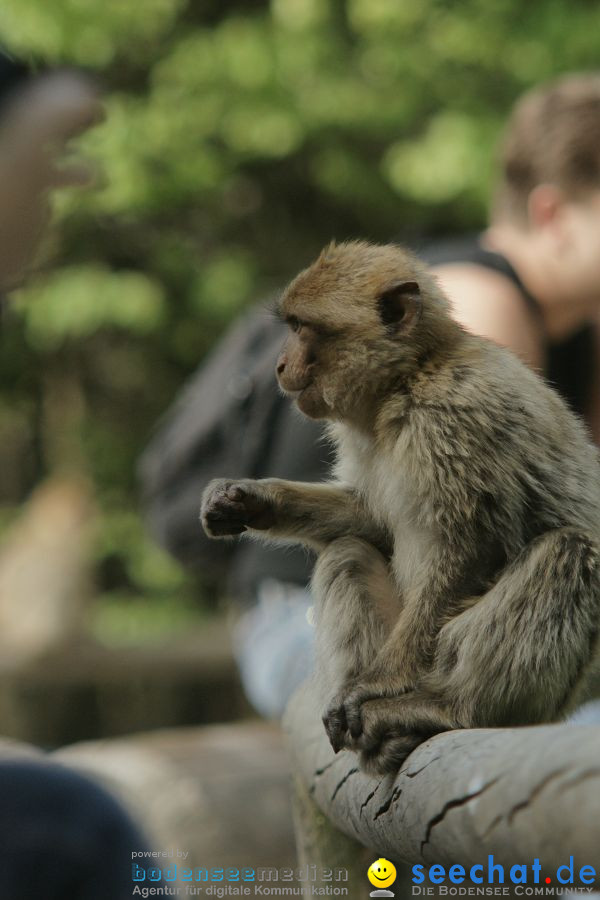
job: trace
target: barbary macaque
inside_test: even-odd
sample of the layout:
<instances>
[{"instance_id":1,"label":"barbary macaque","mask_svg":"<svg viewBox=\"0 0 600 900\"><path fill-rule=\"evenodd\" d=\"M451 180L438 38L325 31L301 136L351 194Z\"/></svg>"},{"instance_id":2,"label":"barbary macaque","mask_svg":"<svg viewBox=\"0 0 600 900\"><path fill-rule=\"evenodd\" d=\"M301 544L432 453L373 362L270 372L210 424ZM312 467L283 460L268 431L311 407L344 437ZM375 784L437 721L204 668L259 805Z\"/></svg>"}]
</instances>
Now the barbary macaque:
<instances>
[{"instance_id":1,"label":"barbary macaque","mask_svg":"<svg viewBox=\"0 0 600 900\"><path fill-rule=\"evenodd\" d=\"M466 331L450 316L448 301L423 263L400 247L353 242L329 246L283 293L279 310L291 331L277 363L278 383L307 417L326 420L338 454L332 482L315 485L274 479L213 481L204 492L201 516L206 533L213 537L242 534L307 545L319 553L312 581L316 617L318 681L328 695L324 723L334 751L346 748L359 752L362 768L376 775L395 771L419 743L436 733L455 728L517 725L555 720L571 706L596 654L600 599L600 471L598 454L581 423L552 388L508 351Z\"/></svg>"}]
</instances>

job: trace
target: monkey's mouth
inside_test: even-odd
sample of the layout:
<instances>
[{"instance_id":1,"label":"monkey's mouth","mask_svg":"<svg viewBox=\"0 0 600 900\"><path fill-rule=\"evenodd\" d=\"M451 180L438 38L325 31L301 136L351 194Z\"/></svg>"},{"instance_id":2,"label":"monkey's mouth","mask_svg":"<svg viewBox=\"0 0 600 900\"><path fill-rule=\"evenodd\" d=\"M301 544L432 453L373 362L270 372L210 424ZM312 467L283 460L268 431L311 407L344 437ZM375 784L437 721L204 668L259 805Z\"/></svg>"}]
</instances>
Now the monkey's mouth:
<instances>
[{"instance_id":1,"label":"monkey's mouth","mask_svg":"<svg viewBox=\"0 0 600 900\"><path fill-rule=\"evenodd\" d=\"M313 383L312 381L304 384L300 387L292 388L287 388L280 384L280 388L281 387L285 395L293 401L297 402L304 393L312 387Z\"/></svg>"},{"instance_id":2,"label":"monkey's mouth","mask_svg":"<svg viewBox=\"0 0 600 900\"><path fill-rule=\"evenodd\" d=\"M291 391L289 390L285 392L286 394L292 401L297 402L302 395L308 388L301 388L303 389L298 389Z\"/></svg>"},{"instance_id":3,"label":"monkey's mouth","mask_svg":"<svg viewBox=\"0 0 600 900\"><path fill-rule=\"evenodd\" d=\"M300 390L295 391L292 395L297 408L301 413L311 419L316 419L329 418L332 414L332 410L328 405L322 393L319 385L314 382L312 382Z\"/></svg>"}]
</instances>

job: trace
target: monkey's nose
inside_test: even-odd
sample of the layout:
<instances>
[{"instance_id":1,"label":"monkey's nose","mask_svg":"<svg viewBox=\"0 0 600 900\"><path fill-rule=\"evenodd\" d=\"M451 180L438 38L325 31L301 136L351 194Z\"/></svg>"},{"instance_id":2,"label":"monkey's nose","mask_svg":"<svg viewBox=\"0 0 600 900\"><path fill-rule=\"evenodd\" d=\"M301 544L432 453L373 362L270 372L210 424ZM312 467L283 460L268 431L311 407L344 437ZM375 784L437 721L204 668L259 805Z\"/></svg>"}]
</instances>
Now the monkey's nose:
<instances>
[{"instance_id":1,"label":"monkey's nose","mask_svg":"<svg viewBox=\"0 0 600 900\"><path fill-rule=\"evenodd\" d=\"M280 357L277 363L276 370L277 376L281 376L285 370L287 361L284 357Z\"/></svg>"}]
</instances>

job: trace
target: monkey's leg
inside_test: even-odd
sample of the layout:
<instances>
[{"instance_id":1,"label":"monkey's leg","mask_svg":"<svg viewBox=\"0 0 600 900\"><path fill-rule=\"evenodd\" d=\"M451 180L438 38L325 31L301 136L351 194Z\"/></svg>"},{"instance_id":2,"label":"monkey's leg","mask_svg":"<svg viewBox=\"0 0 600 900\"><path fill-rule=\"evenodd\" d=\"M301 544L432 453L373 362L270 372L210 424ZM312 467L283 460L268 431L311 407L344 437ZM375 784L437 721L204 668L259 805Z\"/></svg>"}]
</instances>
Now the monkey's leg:
<instances>
[{"instance_id":1,"label":"monkey's leg","mask_svg":"<svg viewBox=\"0 0 600 900\"><path fill-rule=\"evenodd\" d=\"M252 480L248 479L233 480L217 479L208 485L202 498L201 519L206 533L212 537L221 537L246 532L271 539L300 543L320 551L333 540L348 534L363 538L386 552L390 550L390 539L372 519L355 491L345 486L333 484L314 484L273 479Z\"/></svg>"},{"instance_id":2,"label":"monkey's leg","mask_svg":"<svg viewBox=\"0 0 600 900\"><path fill-rule=\"evenodd\" d=\"M448 610L448 597L455 598L454 584L464 582L464 562L450 553L447 558L440 555L427 571L427 582L418 592L408 590L396 621L365 668L346 682L328 711L329 735L334 748L340 745L336 735L347 734L352 747L361 753L361 762L371 773L382 773L395 770L419 743L436 733L459 726L443 695L423 690L423 682L431 667L437 637Z\"/></svg>"},{"instance_id":3,"label":"monkey's leg","mask_svg":"<svg viewBox=\"0 0 600 900\"><path fill-rule=\"evenodd\" d=\"M596 540L574 528L562 528L545 534L529 545L504 572L496 584L471 608L455 618L441 629L432 673L428 680L433 691L446 699L462 727L536 723L555 719L568 709L594 656L600 624L600 549Z\"/></svg>"},{"instance_id":4,"label":"monkey's leg","mask_svg":"<svg viewBox=\"0 0 600 900\"><path fill-rule=\"evenodd\" d=\"M597 541L575 529L565 528L545 534L527 547L483 597L440 629L431 671L422 675L416 688L398 696L391 696L379 670L377 682L358 677L333 713L349 733L361 755L361 765L374 774L394 771L412 749L429 736L453 728L529 724L555 719L568 708L595 653L600 622L600 553Z\"/></svg>"},{"instance_id":5,"label":"monkey's leg","mask_svg":"<svg viewBox=\"0 0 600 900\"><path fill-rule=\"evenodd\" d=\"M315 601L316 635L316 680L321 692L327 691L328 710L324 717L324 723L333 747L336 751L346 746L356 749L347 731L347 724L334 715L339 706L337 698L340 692L370 665L397 618L401 607L401 601L390 575L387 562L378 550L363 540L352 537L344 537L331 542L318 558L313 575L312 588Z\"/></svg>"}]
</instances>

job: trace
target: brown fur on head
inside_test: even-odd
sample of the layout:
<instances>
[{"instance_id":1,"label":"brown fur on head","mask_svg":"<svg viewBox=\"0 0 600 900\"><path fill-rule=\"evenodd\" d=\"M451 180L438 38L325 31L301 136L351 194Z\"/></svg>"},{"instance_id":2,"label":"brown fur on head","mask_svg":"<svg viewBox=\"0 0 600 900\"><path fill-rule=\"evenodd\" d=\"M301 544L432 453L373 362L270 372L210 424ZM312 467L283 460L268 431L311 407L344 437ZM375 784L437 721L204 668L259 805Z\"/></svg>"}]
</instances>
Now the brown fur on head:
<instances>
[{"instance_id":1,"label":"brown fur on head","mask_svg":"<svg viewBox=\"0 0 600 900\"><path fill-rule=\"evenodd\" d=\"M296 277L283 294L278 311L292 329L277 363L277 374L281 388L296 399L299 409L309 417L351 421L361 421L366 404L375 405L379 396L389 393L390 386L413 373L422 359L447 340L448 333L458 329L449 317L448 303L425 266L412 254L395 245L377 246L360 240L326 247L315 262Z\"/></svg>"}]
</instances>

